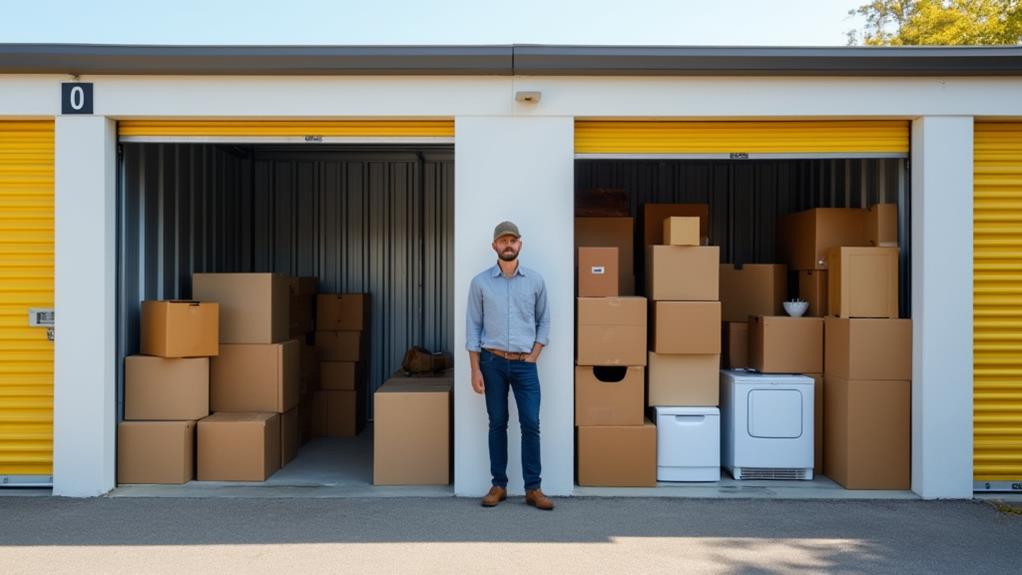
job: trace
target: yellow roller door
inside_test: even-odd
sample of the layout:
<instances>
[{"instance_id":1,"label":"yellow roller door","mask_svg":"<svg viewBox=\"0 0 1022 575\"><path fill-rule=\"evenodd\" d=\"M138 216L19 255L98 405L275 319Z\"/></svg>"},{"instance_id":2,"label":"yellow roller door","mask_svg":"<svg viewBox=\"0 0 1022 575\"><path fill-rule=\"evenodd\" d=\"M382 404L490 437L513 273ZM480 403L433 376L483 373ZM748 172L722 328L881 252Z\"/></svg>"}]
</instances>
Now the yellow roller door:
<instances>
[{"instance_id":1,"label":"yellow roller door","mask_svg":"<svg viewBox=\"0 0 1022 575\"><path fill-rule=\"evenodd\" d=\"M16 121L0 120L0 482L9 484L48 482L52 473L53 347L44 328L28 326L29 310L33 308L53 308L54 287L54 125L52 121Z\"/></svg>"},{"instance_id":2,"label":"yellow roller door","mask_svg":"<svg viewBox=\"0 0 1022 575\"><path fill-rule=\"evenodd\" d=\"M833 155L906 156L909 150L909 121L652 121L577 120L575 124L575 152L580 155L672 155L775 156L828 156Z\"/></svg>"},{"instance_id":3,"label":"yellow roller door","mask_svg":"<svg viewBox=\"0 0 1022 575\"><path fill-rule=\"evenodd\" d=\"M974 156L974 475L977 489L1013 489L1012 484L1022 484L1022 122L1002 123L977 122L975 127Z\"/></svg>"},{"instance_id":4,"label":"yellow roller door","mask_svg":"<svg viewBox=\"0 0 1022 575\"><path fill-rule=\"evenodd\" d=\"M123 120L118 123L119 138L123 141L169 141L182 140L225 141L257 141L265 140L318 142L364 140L423 142L454 140L454 120L356 120L348 121L198 120Z\"/></svg>"}]
</instances>

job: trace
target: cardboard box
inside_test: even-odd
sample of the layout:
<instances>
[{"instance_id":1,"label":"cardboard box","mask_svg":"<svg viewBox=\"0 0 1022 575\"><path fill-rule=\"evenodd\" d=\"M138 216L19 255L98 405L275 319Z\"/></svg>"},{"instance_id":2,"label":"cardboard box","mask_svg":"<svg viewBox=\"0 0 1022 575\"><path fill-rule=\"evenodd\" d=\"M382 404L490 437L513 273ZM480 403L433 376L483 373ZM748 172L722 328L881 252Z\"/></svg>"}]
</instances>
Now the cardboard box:
<instances>
[{"instance_id":1,"label":"cardboard box","mask_svg":"<svg viewBox=\"0 0 1022 575\"><path fill-rule=\"evenodd\" d=\"M577 474L578 484L582 486L643 487L656 486L656 428L647 418L641 426L577 426Z\"/></svg>"},{"instance_id":2,"label":"cardboard box","mask_svg":"<svg viewBox=\"0 0 1022 575\"><path fill-rule=\"evenodd\" d=\"M619 291L618 249L614 247L580 247L577 251L577 284L579 297L618 297Z\"/></svg>"},{"instance_id":3,"label":"cardboard box","mask_svg":"<svg viewBox=\"0 0 1022 575\"><path fill-rule=\"evenodd\" d=\"M124 418L130 420L198 420L210 415L210 361L207 357L172 359L149 356L130 356L125 358L124 373Z\"/></svg>"},{"instance_id":4,"label":"cardboard box","mask_svg":"<svg viewBox=\"0 0 1022 575\"><path fill-rule=\"evenodd\" d=\"M323 331L365 331L369 326L370 297L368 293L350 293L348 294L318 294L316 302L316 330Z\"/></svg>"},{"instance_id":5,"label":"cardboard box","mask_svg":"<svg viewBox=\"0 0 1022 575\"><path fill-rule=\"evenodd\" d=\"M285 466L296 457L300 444L300 436L298 406L280 415L280 426L281 436L280 440L281 450L281 467Z\"/></svg>"},{"instance_id":6,"label":"cardboard box","mask_svg":"<svg viewBox=\"0 0 1022 575\"><path fill-rule=\"evenodd\" d=\"M358 331L316 331L315 336L315 345L320 361L356 362L364 359L366 354L364 332Z\"/></svg>"},{"instance_id":7,"label":"cardboard box","mask_svg":"<svg viewBox=\"0 0 1022 575\"><path fill-rule=\"evenodd\" d=\"M290 337L294 338L314 331L314 308L315 296L290 294L289 299L289 316L290 322L289 333ZM293 279L297 282L297 278Z\"/></svg>"},{"instance_id":8,"label":"cardboard box","mask_svg":"<svg viewBox=\"0 0 1022 575\"><path fill-rule=\"evenodd\" d=\"M619 291L620 295L634 295L635 279L634 256L634 220L630 217L577 217L574 226L575 247L618 247Z\"/></svg>"},{"instance_id":9,"label":"cardboard box","mask_svg":"<svg viewBox=\"0 0 1022 575\"><path fill-rule=\"evenodd\" d=\"M848 318L899 318L899 287L898 248L882 247L841 247L830 250L830 262L828 296L829 315Z\"/></svg>"},{"instance_id":10,"label":"cardboard box","mask_svg":"<svg viewBox=\"0 0 1022 575\"><path fill-rule=\"evenodd\" d=\"M289 276L265 273L195 273L192 278L193 284L193 298L200 301L218 302L220 310L220 343L243 344L266 344L286 341L289 336Z\"/></svg>"},{"instance_id":11,"label":"cardboard box","mask_svg":"<svg viewBox=\"0 0 1022 575\"><path fill-rule=\"evenodd\" d=\"M907 319L851 319L827 317L825 321L825 372L827 376L853 380L910 380L912 376L912 321Z\"/></svg>"},{"instance_id":12,"label":"cardboard box","mask_svg":"<svg viewBox=\"0 0 1022 575\"><path fill-rule=\"evenodd\" d=\"M648 248L646 278L646 294L652 301L719 301L719 246L671 246L655 245Z\"/></svg>"},{"instance_id":13,"label":"cardboard box","mask_svg":"<svg viewBox=\"0 0 1022 575\"><path fill-rule=\"evenodd\" d=\"M700 238L710 238L709 217L710 213L708 204L666 204L648 203L643 205L643 248L653 245L663 245L663 221L669 217L698 217L700 221Z\"/></svg>"},{"instance_id":14,"label":"cardboard box","mask_svg":"<svg viewBox=\"0 0 1022 575\"><path fill-rule=\"evenodd\" d=\"M314 298L318 292L318 278L310 276L295 277L296 282L292 285L294 286L293 294L296 295L312 296Z\"/></svg>"},{"instance_id":15,"label":"cardboard box","mask_svg":"<svg viewBox=\"0 0 1022 575\"><path fill-rule=\"evenodd\" d=\"M744 369L749 368L748 346L749 338L748 322L725 322L723 325L723 347L722 352L724 369Z\"/></svg>"},{"instance_id":16,"label":"cardboard box","mask_svg":"<svg viewBox=\"0 0 1022 575\"><path fill-rule=\"evenodd\" d=\"M714 354L686 355L671 355L649 352L648 406L689 406L706 407L719 405L720 355Z\"/></svg>"},{"instance_id":17,"label":"cardboard box","mask_svg":"<svg viewBox=\"0 0 1022 575\"><path fill-rule=\"evenodd\" d=\"M659 354L714 354L719 356L721 352L721 342L718 335L721 323L721 302L655 301L650 304L652 323L651 329L652 339L651 350Z\"/></svg>"},{"instance_id":18,"label":"cardboard box","mask_svg":"<svg viewBox=\"0 0 1022 575\"><path fill-rule=\"evenodd\" d=\"M576 366L575 371L575 424L584 426L605 425L642 425L645 417L644 394L644 367L606 366Z\"/></svg>"},{"instance_id":19,"label":"cardboard box","mask_svg":"<svg viewBox=\"0 0 1022 575\"><path fill-rule=\"evenodd\" d=\"M574 204L575 214L581 217L624 217L630 215L630 202L627 190L618 188L583 188L575 191L574 198Z\"/></svg>"},{"instance_id":20,"label":"cardboard box","mask_svg":"<svg viewBox=\"0 0 1022 575\"><path fill-rule=\"evenodd\" d=\"M877 204L869 208L866 224L868 244L876 247L898 247L898 213L896 204Z\"/></svg>"},{"instance_id":21,"label":"cardboard box","mask_svg":"<svg viewBox=\"0 0 1022 575\"><path fill-rule=\"evenodd\" d=\"M298 404L300 371L300 345L296 340L278 344L231 344L221 346L221 355L212 361L210 389L211 407L214 412L265 412L282 413L290 410Z\"/></svg>"},{"instance_id":22,"label":"cardboard box","mask_svg":"<svg viewBox=\"0 0 1022 575\"><path fill-rule=\"evenodd\" d=\"M831 248L843 246L868 246L866 234L866 210L855 208L817 208L787 215L779 218L777 225L778 243L778 252L791 270L828 269L828 253Z\"/></svg>"},{"instance_id":23,"label":"cardboard box","mask_svg":"<svg viewBox=\"0 0 1022 575\"><path fill-rule=\"evenodd\" d=\"M217 356L219 345L219 304L210 302L178 301L143 301L141 305L141 327L140 354L170 358Z\"/></svg>"},{"instance_id":24,"label":"cardboard box","mask_svg":"<svg viewBox=\"0 0 1022 575\"><path fill-rule=\"evenodd\" d=\"M821 270L804 270L798 272L799 282L799 297L809 303L805 316L816 317L825 317L828 312L828 272Z\"/></svg>"},{"instance_id":25,"label":"cardboard box","mask_svg":"<svg viewBox=\"0 0 1022 575\"><path fill-rule=\"evenodd\" d=\"M910 488L910 441L911 381L851 380L826 377L824 387L824 452L823 459L825 475L847 489L869 489L906 490Z\"/></svg>"},{"instance_id":26,"label":"cardboard box","mask_svg":"<svg viewBox=\"0 0 1022 575\"><path fill-rule=\"evenodd\" d=\"M314 393L313 402L313 435L323 437L353 437L360 433L365 423L365 402L361 390L342 391L338 390L321 390Z\"/></svg>"},{"instance_id":27,"label":"cardboard box","mask_svg":"<svg viewBox=\"0 0 1022 575\"><path fill-rule=\"evenodd\" d=\"M451 483L452 450L452 398L453 376L438 378L395 377L384 383L374 394L374 439L373 485L445 485Z\"/></svg>"},{"instance_id":28,"label":"cardboard box","mask_svg":"<svg viewBox=\"0 0 1022 575\"><path fill-rule=\"evenodd\" d=\"M721 303L723 321L746 322L750 316L783 315L783 301L787 299L787 266L776 264L746 264L738 269L732 264L719 264L719 298Z\"/></svg>"},{"instance_id":29,"label":"cardboard box","mask_svg":"<svg viewBox=\"0 0 1022 575\"><path fill-rule=\"evenodd\" d=\"M319 388L325 390L355 390L361 388L364 382L363 377L363 365L359 362L322 362L321 365L319 381Z\"/></svg>"},{"instance_id":30,"label":"cardboard box","mask_svg":"<svg viewBox=\"0 0 1022 575\"><path fill-rule=\"evenodd\" d=\"M647 299L642 297L621 297L617 298L577 298L577 318L578 326L576 342L577 346L576 363L580 365L615 365L638 366L645 365L647 346Z\"/></svg>"},{"instance_id":31,"label":"cardboard box","mask_svg":"<svg viewBox=\"0 0 1022 575\"><path fill-rule=\"evenodd\" d=\"M700 225L700 219L697 217L669 217L664 219L663 228L663 244L677 246L701 246Z\"/></svg>"},{"instance_id":32,"label":"cardboard box","mask_svg":"<svg viewBox=\"0 0 1022 575\"><path fill-rule=\"evenodd\" d=\"M814 379L814 476L824 474L824 427L823 423L824 417L824 378L823 374L805 374Z\"/></svg>"},{"instance_id":33,"label":"cardboard box","mask_svg":"<svg viewBox=\"0 0 1022 575\"><path fill-rule=\"evenodd\" d=\"M194 479L194 452L196 421L123 421L118 425L117 438L117 483L122 484L182 484Z\"/></svg>"},{"instance_id":34,"label":"cardboard box","mask_svg":"<svg viewBox=\"0 0 1022 575\"><path fill-rule=\"evenodd\" d=\"M788 373L799 374L823 372L823 357L824 318L775 316L756 316L750 319L749 328L749 361L751 368L763 373Z\"/></svg>"},{"instance_id":35,"label":"cardboard box","mask_svg":"<svg viewBox=\"0 0 1022 575\"><path fill-rule=\"evenodd\" d=\"M199 481L263 481L277 471L281 464L281 426L280 415L275 413L216 413L198 422L198 469L197 476Z\"/></svg>"}]
</instances>

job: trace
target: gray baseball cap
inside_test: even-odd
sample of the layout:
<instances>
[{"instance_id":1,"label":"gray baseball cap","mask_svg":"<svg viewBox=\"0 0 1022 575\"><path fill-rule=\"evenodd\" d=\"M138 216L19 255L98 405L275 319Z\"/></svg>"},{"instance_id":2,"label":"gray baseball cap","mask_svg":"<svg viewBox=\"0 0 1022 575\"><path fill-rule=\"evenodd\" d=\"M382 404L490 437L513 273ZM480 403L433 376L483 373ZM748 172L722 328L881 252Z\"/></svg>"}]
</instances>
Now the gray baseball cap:
<instances>
[{"instance_id":1,"label":"gray baseball cap","mask_svg":"<svg viewBox=\"0 0 1022 575\"><path fill-rule=\"evenodd\" d=\"M520 238L521 235L517 226L513 223L509 221L504 221L497 225L494 231L494 235L493 237L494 241L505 235L512 235L516 238Z\"/></svg>"}]
</instances>

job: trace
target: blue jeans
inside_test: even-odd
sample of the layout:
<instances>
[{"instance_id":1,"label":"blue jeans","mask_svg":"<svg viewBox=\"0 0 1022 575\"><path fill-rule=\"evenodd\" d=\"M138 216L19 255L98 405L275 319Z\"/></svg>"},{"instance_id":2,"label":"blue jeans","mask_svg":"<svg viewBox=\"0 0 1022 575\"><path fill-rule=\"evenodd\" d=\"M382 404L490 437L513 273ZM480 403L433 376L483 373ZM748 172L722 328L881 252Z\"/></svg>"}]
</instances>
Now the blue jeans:
<instances>
[{"instance_id":1,"label":"blue jeans","mask_svg":"<svg viewBox=\"0 0 1022 575\"><path fill-rule=\"evenodd\" d=\"M508 480L506 469L508 456L507 433L509 415L508 392L513 391L518 410L522 437L521 446L522 464L525 490L540 489L541 477L539 414L541 393L536 363L506 360L483 349L480 353L480 368L484 378L486 406L489 419L489 448L492 482L494 486L506 487Z\"/></svg>"}]
</instances>

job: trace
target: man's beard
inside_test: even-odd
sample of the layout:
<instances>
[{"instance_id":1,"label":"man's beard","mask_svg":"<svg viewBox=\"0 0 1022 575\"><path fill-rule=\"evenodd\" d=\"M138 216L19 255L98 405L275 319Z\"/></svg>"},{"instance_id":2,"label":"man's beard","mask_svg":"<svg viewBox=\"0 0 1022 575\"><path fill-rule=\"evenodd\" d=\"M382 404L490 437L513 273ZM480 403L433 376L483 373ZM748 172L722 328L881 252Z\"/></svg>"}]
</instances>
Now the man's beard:
<instances>
[{"instance_id":1,"label":"man's beard","mask_svg":"<svg viewBox=\"0 0 1022 575\"><path fill-rule=\"evenodd\" d=\"M509 249L504 251L500 252L499 258L506 262L510 262L515 260L518 256L518 252L512 249Z\"/></svg>"}]
</instances>

